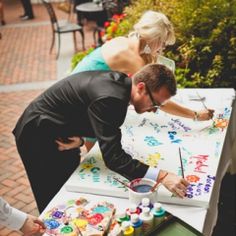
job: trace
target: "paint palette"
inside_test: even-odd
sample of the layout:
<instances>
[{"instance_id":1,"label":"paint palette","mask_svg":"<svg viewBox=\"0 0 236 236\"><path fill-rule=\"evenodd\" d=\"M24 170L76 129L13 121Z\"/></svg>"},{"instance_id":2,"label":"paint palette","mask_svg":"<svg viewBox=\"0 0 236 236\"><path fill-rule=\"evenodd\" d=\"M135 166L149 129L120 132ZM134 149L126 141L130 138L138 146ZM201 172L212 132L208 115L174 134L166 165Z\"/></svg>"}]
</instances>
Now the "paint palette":
<instances>
[{"instance_id":1,"label":"paint palette","mask_svg":"<svg viewBox=\"0 0 236 236\"><path fill-rule=\"evenodd\" d=\"M88 208L88 201L84 198L80 198L76 200L70 200L63 204L57 206L53 208L45 214L43 220L46 227L46 234L52 236L76 236L81 235L86 236L93 235L102 236L106 231L110 222L115 211L114 205L107 202L102 202L92 206L91 208Z\"/></svg>"}]
</instances>

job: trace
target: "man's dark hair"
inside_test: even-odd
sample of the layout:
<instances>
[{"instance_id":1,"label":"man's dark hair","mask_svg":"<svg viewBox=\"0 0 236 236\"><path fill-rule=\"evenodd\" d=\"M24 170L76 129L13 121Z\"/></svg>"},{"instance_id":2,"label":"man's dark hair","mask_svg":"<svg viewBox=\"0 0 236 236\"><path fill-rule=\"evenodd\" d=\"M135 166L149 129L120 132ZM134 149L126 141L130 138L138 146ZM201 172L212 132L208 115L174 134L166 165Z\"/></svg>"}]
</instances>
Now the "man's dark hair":
<instances>
[{"instance_id":1,"label":"man's dark hair","mask_svg":"<svg viewBox=\"0 0 236 236\"><path fill-rule=\"evenodd\" d=\"M176 93L177 88L176 87L176 82L175 77L172 71L165 66L160 64L150 64L144 67L133 76L133 82L136 84L140 82L144 82L150 89L150 90L154 92L159 90L161 87L165 86L168 90L173 97Z\"/></svg>"}]
</instances>

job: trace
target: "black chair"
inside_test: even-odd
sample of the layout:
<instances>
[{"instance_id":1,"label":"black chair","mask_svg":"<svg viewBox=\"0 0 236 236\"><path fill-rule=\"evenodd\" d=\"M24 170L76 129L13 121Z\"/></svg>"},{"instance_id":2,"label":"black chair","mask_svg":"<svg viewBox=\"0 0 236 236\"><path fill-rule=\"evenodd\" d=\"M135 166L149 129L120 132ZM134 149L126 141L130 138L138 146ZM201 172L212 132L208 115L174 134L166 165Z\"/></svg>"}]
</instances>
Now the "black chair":
<instances>
[{"instance_id":1,"label":"black chair","mask_svg":"<svg viewBox=\"0 0 236 236\"><path fill-rule=\"evenodd\" d=\"M48 0L42 0L43 3L47 10L50 17L50 21L51 21L53 35L52 42L50 50L50 54L51 53L55 42L55 34L58 34L58 50L57 54L56 59L58 59L60 51L60 46L61 42L60 38L60 34L67 33L73 33L74 45L76 51L77 51L76 40L76 34L77 30L81 35L82 39L82 46L83 50L85 50L84 41L84 34L82 26L72 23L68 22L64 25L63 26L59 26L55 12L51 4Z\"/></svg>"},{"instance_id":2,"label":"black chair","mask_svg":"<svg viewBox=\"0 0 236 236\"><path fill-rule=\"evenodd\" d=\"M104 23L109 20L111 20L112 15L116 13L117 13L115 8L117 8L117 1L111 0L101 0L102 6L104 10L102 13L101 17L100 17L96 20L97 24L93 32L93 36L94 40L96 46L101 46L103 43L101 36L101 33L104 29Z\"/></svg>"}]
</instances>

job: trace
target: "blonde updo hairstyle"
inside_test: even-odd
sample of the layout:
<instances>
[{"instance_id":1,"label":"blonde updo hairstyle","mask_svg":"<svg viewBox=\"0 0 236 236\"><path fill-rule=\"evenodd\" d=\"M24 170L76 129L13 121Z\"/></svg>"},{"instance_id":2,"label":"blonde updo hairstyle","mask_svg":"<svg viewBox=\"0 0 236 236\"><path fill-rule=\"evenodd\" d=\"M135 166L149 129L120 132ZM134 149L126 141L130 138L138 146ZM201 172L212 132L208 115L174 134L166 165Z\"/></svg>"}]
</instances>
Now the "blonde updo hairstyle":
<instances>
[{"instance_id":1,"label":"blonde updo hairstyle","mask_svg":"<svg viewBox=\"0 0 236 236\"><path fill-rule=\"evenodd\" d=\"M152 44L156 39L158 44L160 44L171 45L175 43L175 35L174 31L173 26L167 17L162 13L149 10L144 13L140 19L134 26L134 31L129 34L129 37L135 36L139 38L140 42L139 53L140 51L140 56L142 57L146 64L152 63L156 62L157 57L157 53L153 54L154 53L145 53L145 48L148 44L152 52L153 50L151 47Z\"/></svg>"}]
</instances>

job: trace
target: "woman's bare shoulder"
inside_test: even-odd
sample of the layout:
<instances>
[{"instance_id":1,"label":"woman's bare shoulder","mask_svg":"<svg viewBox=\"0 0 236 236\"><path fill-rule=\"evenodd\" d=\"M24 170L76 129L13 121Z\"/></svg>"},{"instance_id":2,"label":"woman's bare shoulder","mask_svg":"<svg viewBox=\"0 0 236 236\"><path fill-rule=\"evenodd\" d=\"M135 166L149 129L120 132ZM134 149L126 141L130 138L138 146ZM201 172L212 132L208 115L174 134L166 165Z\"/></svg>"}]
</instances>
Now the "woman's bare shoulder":
<instances>
[{"instance_id":1,"label":"woman's bare shoulder","mask_svg":"<svg viewBox=\"0 0 236 236\"><path fill-rule=\"evenodd\" d=\"M112 52L115 53L119 53L120 51L124 51L129 49L129 39L126 37L117 37L111 40L106 42L102 47L103 51L106 52L106 51L112 53Z\"/></svg>"},{"instance_id":2,"label":"woman's bare shoulder","mask_svg":"<svg viewBox=\"0 0 236 236\"><path fill-rule=\"evenodd\" d=\"M118 37L110 41L105 43L102 47L102 52L105 60L110 67L111 69L121 71L127 73L133 73L144 65L144 63L138 52L128 38L124 37Z\"/></svg>"}]
</instances>

